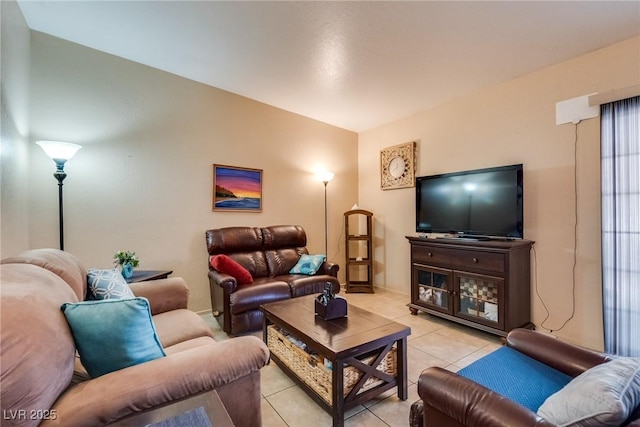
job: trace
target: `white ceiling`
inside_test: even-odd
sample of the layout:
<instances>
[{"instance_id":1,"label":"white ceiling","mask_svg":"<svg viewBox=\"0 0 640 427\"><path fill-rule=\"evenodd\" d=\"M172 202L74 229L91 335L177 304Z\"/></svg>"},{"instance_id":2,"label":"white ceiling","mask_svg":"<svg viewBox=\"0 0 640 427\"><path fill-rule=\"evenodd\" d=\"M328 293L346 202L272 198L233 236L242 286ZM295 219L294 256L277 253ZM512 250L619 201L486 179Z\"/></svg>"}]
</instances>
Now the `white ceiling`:
<instances>
[{"instance_id":1,"label":"white ceiling","mask_svg":"<svg viewBox=\"0 0 640 427\"><path fill-rule=\"evenodd\" d=\"M357 132L367 130L478 90L546 67L632 37L640 33L640 1L509 1L503 2L465 1L299 2L139 1L42 1L20 0L19 4L30 28L182 76L290 111Z\"/></svg>"}]
</instances>

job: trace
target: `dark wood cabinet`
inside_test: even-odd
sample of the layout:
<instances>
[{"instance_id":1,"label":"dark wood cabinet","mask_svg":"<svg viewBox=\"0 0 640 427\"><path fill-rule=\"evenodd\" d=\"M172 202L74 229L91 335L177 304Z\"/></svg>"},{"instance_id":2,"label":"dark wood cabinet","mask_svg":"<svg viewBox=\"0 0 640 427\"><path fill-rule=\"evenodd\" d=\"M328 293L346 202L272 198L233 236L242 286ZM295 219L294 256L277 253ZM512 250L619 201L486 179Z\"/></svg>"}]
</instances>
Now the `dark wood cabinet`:
<instances>
[{"instance_id":1,"label":"dark wood cabinet","mask_svg":"<svg viewBox=\"0 0 640 427\"><path fill-rule=\"evenodd\" d=\"M459 323L505 337L510 330L519 327L533 328L530 318L531 307L530 284L530 252L533 242L528 240L501 240L479 241L452 238L448 239L431 239L407 236L411 247L411 301L408 305L412 314L422 311Z\"/></svg>"}]
</instances>

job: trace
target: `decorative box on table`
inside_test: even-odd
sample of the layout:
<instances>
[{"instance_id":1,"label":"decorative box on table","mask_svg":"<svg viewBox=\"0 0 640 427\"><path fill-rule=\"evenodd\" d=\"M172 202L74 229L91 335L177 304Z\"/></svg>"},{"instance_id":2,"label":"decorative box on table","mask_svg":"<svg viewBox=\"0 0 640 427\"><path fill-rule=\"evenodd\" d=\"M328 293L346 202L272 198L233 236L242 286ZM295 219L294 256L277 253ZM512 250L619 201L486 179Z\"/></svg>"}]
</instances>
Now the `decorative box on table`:
<instances>
[{"instance_id":1,"label":"decorative box on table","mask_svg":"<svg viewBox=\"0 0 640 427\"><path fill-rule=\"evenodd\" d=\"M332 299L328 300L326 305L325 305L317 299L315 301L315 314L326 320L331 320L347 316L347 301L343 297L337 296Z\"/></svg>"},{"instance_id":2,"label":"decorative box on table","mask_svg":"<svg viewBox=\"0 0 640 427\"><path fill-rule=\"evenodd\" d=\"M325 286L323 293L317 296L315 300L315 314L326 320L331 320L347 316L347 302L344 298L337 296L333 293L333 289L332 284L328 282Z\"/></svg>"}]
</instances>

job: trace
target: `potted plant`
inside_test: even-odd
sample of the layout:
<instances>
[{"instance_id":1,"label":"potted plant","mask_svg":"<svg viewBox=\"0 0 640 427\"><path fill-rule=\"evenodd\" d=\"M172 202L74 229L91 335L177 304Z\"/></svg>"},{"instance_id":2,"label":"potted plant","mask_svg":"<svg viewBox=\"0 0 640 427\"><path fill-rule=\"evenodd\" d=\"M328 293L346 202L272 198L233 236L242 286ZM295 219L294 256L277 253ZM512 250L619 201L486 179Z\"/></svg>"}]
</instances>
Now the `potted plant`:
<instances>
[{"instance_id":1,"label":"potted plant","mask_svg":"<svg viewBox=\"0 0 640 427\"><path fill-rule=\"evenodd\" d=\"M116 267L120 268L122 275L127 279L132 277L133 275L134 268L139 266L139 260L136 255L134 251L117 251L114 255L114 263Z\"/></svg>"}]
</instances>

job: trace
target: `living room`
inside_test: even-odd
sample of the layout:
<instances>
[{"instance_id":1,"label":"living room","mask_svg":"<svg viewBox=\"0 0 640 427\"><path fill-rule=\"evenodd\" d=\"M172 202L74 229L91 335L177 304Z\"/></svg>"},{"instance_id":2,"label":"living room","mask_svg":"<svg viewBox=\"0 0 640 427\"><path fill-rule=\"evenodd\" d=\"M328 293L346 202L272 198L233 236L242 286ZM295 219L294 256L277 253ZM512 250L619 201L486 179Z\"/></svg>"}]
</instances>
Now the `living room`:
<instances>
[{"instance_id":1,"label":"living room","mask_svg":"<svg viewBox=\"0 0 640 427\"><path fill-rule=\"evenodd\" d=\"M403 142L417 141L417 176L520 163L525 165L525 238L536 242L532 261L532 322L562 339L597 350L603 350L600 213L600 123L598 118L560 125L555 122L557 102L594 93L601 93L640 84L640 35L461 96L406 117L359 132L333 126L226 91L29 29L16 1L2 1L2 259L31 248L58 246L58 204L52 162L34 142L41 139L71 141L83 147L64 169L69 174L64 183L65 249L81 258L88 267L109 267L116 250L136 250L144 269L173 269L174 275L184 277L191 290L189 308L200 313L210 309L204 230L239 225L299 224L308 232L310 253L324 252L324 187L314 174L323 167L336 174L328 186L328 259L341 264L344 258L343 213L355 204L374 213L375 286L409 295L410 290L409 245L405 236L415 234L415 189L380 190L380 149ZM263 205L261 213L212 212L212 164L261 169L263 173ZM573 278L574 250L576 255L575 286Z\"/></svg>"}]
</instances>

